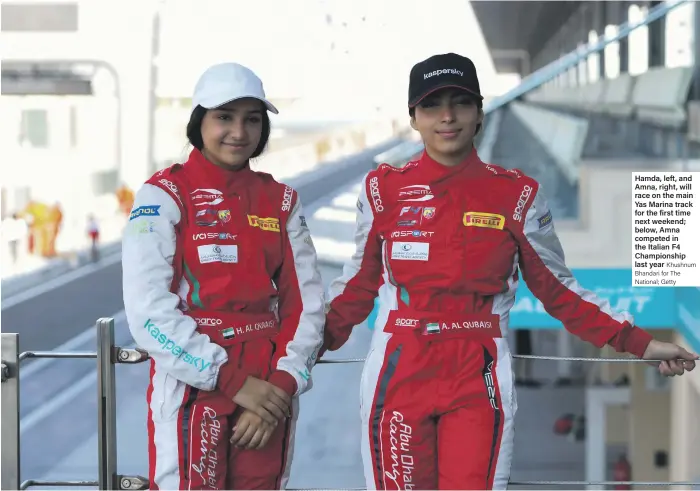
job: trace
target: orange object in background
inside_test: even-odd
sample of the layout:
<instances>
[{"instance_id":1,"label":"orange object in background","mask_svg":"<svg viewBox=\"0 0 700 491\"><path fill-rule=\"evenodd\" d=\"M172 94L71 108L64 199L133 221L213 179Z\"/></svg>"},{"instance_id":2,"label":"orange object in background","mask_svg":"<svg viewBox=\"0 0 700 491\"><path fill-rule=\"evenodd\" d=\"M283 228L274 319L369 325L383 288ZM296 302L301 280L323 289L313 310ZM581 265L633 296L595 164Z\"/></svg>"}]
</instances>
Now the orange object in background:
<instances>
[{"instance_id":1,"label":"orange object in background","mask_svg":"<svg viewBox=\"0 0 700 491\"><path fill-rule=\"evenodd\" d=\"M134 201L135 197L134 193L127 185L122 185L116 192L116 196L118 200L120 210L126 215L129 215L133 206Z\"/></svg>"},{"instance_id":2,"label":"orange object in background","mask_svg":"<svg viewBox=\"0 0 700 491\"><path fill-rule=\"evenodd\" d=\"M53 257L57 255L56 248L56 242L61 226L63 219L63 213L60 205L57 201L49 210L47 224L47 237L48 241L46 250L45 257Z\"/></svg>"},{"instance_id":3,"label":"orange object in background","mask_svg":"<svg viewBox=\"0 0 700 491\"><path fill-rule=\"evenodd\" d=\"M26 218L29 224L29 230L30 238L29 243L30 253L38 254L42 256L46 256L48 252L50 243L50 208L45 204L37 201L31 200L21 215Z\"/></svg>"}]
</instances>

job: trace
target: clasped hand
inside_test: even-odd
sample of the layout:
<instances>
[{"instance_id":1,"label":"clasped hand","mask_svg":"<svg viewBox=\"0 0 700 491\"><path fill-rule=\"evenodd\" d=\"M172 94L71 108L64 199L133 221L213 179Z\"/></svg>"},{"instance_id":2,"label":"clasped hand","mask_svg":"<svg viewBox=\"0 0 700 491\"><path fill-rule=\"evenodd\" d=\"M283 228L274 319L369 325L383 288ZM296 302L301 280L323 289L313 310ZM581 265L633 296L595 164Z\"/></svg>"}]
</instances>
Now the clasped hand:
<instances>
[{"instance_id":1,"label":"clasped hand","mask_svg":"<svg viewBox=\"0 0 700 491\"><path fill-rule=\"evenodd\" d=\"M677 375L681 375L686 371L690 372L695 368L696 362L700 357L696 354L691 353L676 344L653 340L652 339L643 355L642 359L655 360L664 360L658 363L659 372L663 375L669 377Z\"/></svg>"},{"instance_id":2,"label":"clasped hand","mask_svg":"<svg viewBox=\"0 0 700 491\"><path fill-rule=\"evenodd\" d=\"M279 421L291 415L291 397L285 391L266 381L249 376L232 401L245 409L237 421L230 440L235 446L251 449L260 449L266 445L277 426Z\"/></svg>"},{"instance_id":3,"label":"clasped hand","mask_svg":"<svg viewBox=\"0 0 700 491\"><path fill-rule=\"evenodd\" d=\"M271 425L255 413L247 409L239 417L234 427L230 442L237 447L249 449L262 449L268 442L277 427L277 423Z\"/></svg>"}]
</instances>

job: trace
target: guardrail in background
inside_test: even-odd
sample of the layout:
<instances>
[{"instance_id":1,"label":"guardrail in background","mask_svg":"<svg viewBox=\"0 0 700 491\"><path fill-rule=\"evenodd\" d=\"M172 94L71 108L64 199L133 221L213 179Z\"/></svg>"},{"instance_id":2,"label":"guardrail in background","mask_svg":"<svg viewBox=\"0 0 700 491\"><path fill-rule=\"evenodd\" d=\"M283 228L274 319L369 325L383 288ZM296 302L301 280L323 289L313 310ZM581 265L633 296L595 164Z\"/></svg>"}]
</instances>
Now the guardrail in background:
<instances>
[{"instance_id":1,"label":"guardrail in background","mask_svg":"<svg viewBox=\"0 0 700 491\"><path fill-rule=\"evenodd\" d=\"M649 10L646 18L638 22L626 22L618 25L618 32L614 35L605 35L599 36L599 41L589 46L583 45L567 54L535 71L522 80L520 84L509 92L490 101L484 109L484 113L489 113L517 99L526 93L538 88L545 83L551 81L557 76L567 71L575 66L590 55L603 51L606 46L629 36L632 32L641 27L646 26L657 20L661 19L674 9L688 2L690 0L668 0L657 5Z\"/></svg>"},{"instance_id":2,"label":"guardrail in background","mask_svg":"<svg viewBox=\"0 0 700 491\"><path fill-rule=\"evenodd\" d=\"M374 157L374 161L376 165L387 163L396 167L402 167L417 155L422 152L423 148L422 142L410 141L406 141L386 151L381 153Z\"/></svg>"}]
</instances>

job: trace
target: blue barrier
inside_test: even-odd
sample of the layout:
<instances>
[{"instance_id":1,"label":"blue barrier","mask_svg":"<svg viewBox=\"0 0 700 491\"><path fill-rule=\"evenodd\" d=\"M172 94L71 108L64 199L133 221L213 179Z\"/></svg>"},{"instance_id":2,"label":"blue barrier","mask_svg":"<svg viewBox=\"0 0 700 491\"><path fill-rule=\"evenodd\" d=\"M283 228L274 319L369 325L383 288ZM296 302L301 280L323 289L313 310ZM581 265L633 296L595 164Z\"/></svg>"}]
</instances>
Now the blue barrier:
<instances>
[{"instance_id":1,"label":"blue barrier","mask_svg":"<svg viewBox=\"0 0 700 491\"><path fill-rule=\"evenodd\" d=\"M677 302L677 319L680 330L686 340L691 346L695 353L700 353L700 288L679 288L675 289Z\"/></svg>"},{"instance_id":2,"label":"blue barrier","mask_svg":"<svg viewBox=\"0 0 700 491\"><path fill-rule=\"evenodd\" d=\"M574 269L573 274L580 284L600 297L608 300L614 310L628 311L633 315L638 326L651 329L678 329L696 351L700 353L700 288L646 287L631 287L632 271L626 268L614 269ZM543 305L530 291L524 281L520 281L516 294L516 301L510 313L510 328L515 329L562 329L563 325L545 311ZM374 307L367 320L369 330L374 329L378 310L378 299L375 299Z\"/></svg>"},{"instance_id":3,"label":"blue barrier","mask_svg":"<svg viewBox=\"0 0 700 491\"><path fill-rule=\"evenodd\" d=\"M676 302L674 289L667 287L632 287L632 269L622 269L574 269L572 272L582 287L587 289L609 302L613 310L630 312L634 317L637 325L646 328L672 328L676 323ZM510 328L533 329L541 329L564 328L560 322L546 313L542 305L528 289L524 281L520 281L516 295L516 301L510 316Z\"/></svg>"}]
</instances>

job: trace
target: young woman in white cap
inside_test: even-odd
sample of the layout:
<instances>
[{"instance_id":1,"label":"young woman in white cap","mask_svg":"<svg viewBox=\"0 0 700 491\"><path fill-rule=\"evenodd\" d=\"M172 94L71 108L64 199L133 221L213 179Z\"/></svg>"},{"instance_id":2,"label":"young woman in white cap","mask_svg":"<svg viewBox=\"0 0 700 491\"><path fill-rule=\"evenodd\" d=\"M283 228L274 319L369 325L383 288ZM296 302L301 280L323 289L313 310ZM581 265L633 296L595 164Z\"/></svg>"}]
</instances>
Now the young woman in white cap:
<instances>
[{"instance_id":1,"label":"young woman in white cap","mask_svg":"<svg viewBox=\"0 0 700 491\"><path fill-rule=\"evenodd\" d=\"M223 63L208 68L197 82L186 136L194 148L185 164L176 164L153 175L137 193L123 242L123 272L124 300L129 327L138 345L148 351L152 359L148 394L149 477L152 489L277 489L285 486L290 464L288 459L297 413L297 396L310 387L310 371L322 342L324 295L316 258L297 193L268 174L251 170L250 159L262 154L270 134L269 113L278 111L266 97L261 80L249 69L236 63Z\"/></svg>"}]
</instances>

